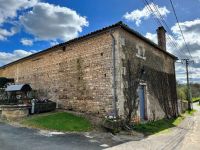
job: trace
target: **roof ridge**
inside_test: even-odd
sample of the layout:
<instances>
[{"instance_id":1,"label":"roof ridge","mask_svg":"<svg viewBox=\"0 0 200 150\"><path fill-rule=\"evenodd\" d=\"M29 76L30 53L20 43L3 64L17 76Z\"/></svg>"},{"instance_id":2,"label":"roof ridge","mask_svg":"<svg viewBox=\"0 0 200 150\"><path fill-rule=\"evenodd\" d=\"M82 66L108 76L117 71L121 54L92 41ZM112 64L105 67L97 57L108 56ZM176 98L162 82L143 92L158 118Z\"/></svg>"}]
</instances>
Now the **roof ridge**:
<instances>
[{"instance_id":1,"label":"roof ridge","mask_svg":"<svg viewBox=\"0 0 200 150\"><path fill-rule=\"evenodd\" d=\"M30 55L17 60L9 63L0 67L0 69L10 65L18 62L29 58L34 56L37 55L47 52L55 48L57 48L67 45L65 44L69 44L79 40L84 39L87 37L91 37L91 36L101 32L109 30L116 27L120 27L129 32L137 36L141 39L147 42L153 46L159 49L163 52L174 58L178 58L168 52L163 50L155 43L149 39L143 36L143 35L129 27L129 26L122 21L120 21L116 23L109 26L104 27L100 29L94 31L84 35L70 40L66 42L61 43L54 46L50 47L46 49Z\"/></svg>"}]
</instances>

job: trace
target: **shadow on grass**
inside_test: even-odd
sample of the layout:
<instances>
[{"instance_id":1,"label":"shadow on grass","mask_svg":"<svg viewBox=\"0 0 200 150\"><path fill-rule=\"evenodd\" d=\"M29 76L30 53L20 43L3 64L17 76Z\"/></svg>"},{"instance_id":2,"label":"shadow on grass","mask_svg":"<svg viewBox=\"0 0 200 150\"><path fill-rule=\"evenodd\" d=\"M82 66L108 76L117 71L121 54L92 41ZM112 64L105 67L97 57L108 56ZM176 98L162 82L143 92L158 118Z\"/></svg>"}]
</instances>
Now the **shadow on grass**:
<instances>
[{"instance_id":1,"label":"shadow on grass","mask_svg":"<svg viewBox=\"0 0 200 150\"><path fill-rule=\"evenodd\" d=\"M158 133L167 129L171 129L170 128L178 126L185 118L187 116L193 116L195 112L196 112L198 111L194 109L192 110L186 110L183 114L176 118L168 119L163 119L155 121L151 121L144 124L139 124L134 126L133 129L136 131L143 133L143 134L148 136L149 135Z\"/></svg>"},{"instance_id":2,"label":"shadow on grass","mask_svg":"<svg viewBox=\"0 0 200 150\"><path fill-rule=\"evenodd\" d=\"M196 112L198 111L194 109L192 110L186 110L185 114L188 115L194 115L195 111Z\"/></svg>"},{"instance_id":3,"label":"shadow on grass","mask_svg":"<svg viewBox=\"0 0 200 150\"><path fill-rule=\"evenodd\" d=\"M135 125L133 129L136 131L143 133L146 135L150 135L153 134L158 133L165 130L170 128L175 127L186 117L183 116L181 116L175 119L163 119L155 121L147 122L149 123Z\"/></svg>"}]
</instances>

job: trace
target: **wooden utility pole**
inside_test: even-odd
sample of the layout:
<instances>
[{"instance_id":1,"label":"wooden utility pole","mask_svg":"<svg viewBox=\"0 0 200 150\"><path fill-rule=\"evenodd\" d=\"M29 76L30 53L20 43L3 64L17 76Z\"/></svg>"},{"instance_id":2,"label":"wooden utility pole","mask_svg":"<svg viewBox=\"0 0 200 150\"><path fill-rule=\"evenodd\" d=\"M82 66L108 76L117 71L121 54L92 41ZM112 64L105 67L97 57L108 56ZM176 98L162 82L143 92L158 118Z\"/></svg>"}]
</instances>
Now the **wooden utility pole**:
<instances>
[{"instance_id":1,"label":"wooden utility pole","mask_svg":"<svg viewBox=\"0 0 200 150\"><path fill-rule=\"evenodd\" d=\"M188 110L192 110L193 108L192 103L191 88L190 89L189 75L188 67L190 62L194 62L195 61L191 61L188 59L181 59L182 63L186 65L186 70L187 84L187 96L188 106Z\"/></svg>"}]
</instances>

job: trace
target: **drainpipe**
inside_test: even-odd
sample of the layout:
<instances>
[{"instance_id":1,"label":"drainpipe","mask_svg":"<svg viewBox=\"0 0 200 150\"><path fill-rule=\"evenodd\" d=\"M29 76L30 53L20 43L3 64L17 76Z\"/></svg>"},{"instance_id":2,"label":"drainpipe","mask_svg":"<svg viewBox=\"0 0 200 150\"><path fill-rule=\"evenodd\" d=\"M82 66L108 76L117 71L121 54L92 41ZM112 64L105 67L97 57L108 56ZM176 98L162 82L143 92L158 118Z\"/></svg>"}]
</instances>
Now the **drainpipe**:
<instances>
[{"instance_id":1,"label":"drainpipe","mask_svg":"<svg viewBox=\"0 0 200 150\"><path fill-rule=\"evenodd\" d=\"M116 51L115 46L116 42L115 38L113 34L113 32L114 31L110 30L110 34L112 38L112 75L113 83L112 88L113 92L112 90L113 94L113 112L115 117L117 117L118 113L117 115L117 106L116 102L117 98L116 93L116 66L115 51Z\"/></svg>"}]
</instances>

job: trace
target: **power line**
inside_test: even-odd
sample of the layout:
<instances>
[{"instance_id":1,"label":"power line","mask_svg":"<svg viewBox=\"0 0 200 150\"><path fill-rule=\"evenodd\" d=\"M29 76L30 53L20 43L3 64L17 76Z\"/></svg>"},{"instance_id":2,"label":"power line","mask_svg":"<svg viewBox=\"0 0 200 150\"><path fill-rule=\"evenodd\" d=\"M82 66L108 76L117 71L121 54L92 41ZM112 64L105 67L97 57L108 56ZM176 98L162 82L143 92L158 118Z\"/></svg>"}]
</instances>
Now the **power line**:
<instances>
[{"instance_id":1,"label":"power line","mask_svg":"<svg viewBox=\"0 0 200 150\"><path fill-rule=\"evenodd\" d=\"M152 3L152 5L157 13L160 17L158 17L151 6L147 0L143 0L144 5L146 5L149 12L156 16L155 17L154 19L157 23L157 24L162 26L162 21L168 29L172 34L173 39L175 40L174 36L173 38L173 33L171 31L169 27L162 16L157 7L157 5L156 7L153 1L151 1ZM166 34L169 41L170 46L175 47L178 51L178 52L180 55L181 56L184 58L182 53L180 49L179 47L178 49L177 42L173 41L169 35L167 34ZM160 21L159 18L163 19Z\"/></svg>"},{"instance_id":2,"label":"power line","mask_svg":"<svg viewBox=\"0 0 200 150\"><path fill-rule=\"evenodd\" d=\"M174 39L173 34L169 27L165 21L163 17L157 7L154 3L153 0L151 1L153 6L155 10L158 14L161 19L161 20L164 24L166 26L168 33L170 30L173 39L175 40L175 37ZM181 57L182 53L178 51L181 51L179 47L178 49L177 43L171 39L171 38L167 33L166 36L170 42L172 44L169 46L173 47L177 47L175 48L177 49L179 54L180 54Z\"/></svg>"},{"instance_id":3,"label":"power line","mask_svg":"<svg viewBox=\"0 0 200 150\"><path fill-rule=\"evenodd\" d=\"M154 2L154 0L150 0L156 12L158 13L159 17L164 24L167 29L168 33L170 33L173 39L173 41L171 38L167 33L167 37L168 37L170 41L172 41L173 45L180 51L181 51L180 47L178 45L176 41L175 43L176 39L175 40L174 35L170 28L167 24L165 20L161 14L159 10ZM182 53L181 54L182 56Z\"/></svg>"},{"instance_id":4,"label":"power line","mask_svg":"<svg viewBox=\"0 0 200 150\"><path fill-rule=\"evenodd\" d=\"M157 18L158 20L160 17L161 20L164 24L167 29L168 33L172 34L171 35L171 37L167 34L166 34L168 38L173 44L173 46L175 46L178 51L178 52L182 57L183 55L181 51L180 46L179 47L176 41L175 43L176 39L175 40L174 35L170 28L167 24L165 20L161 14L159 10L155 4L154 5L154 0L150 0L156 12L158 13L159 17L159 18ZM183 59L185 57L184 55ZM171 39L172 38L174 39Z\"/></svg>"},{"instance_id":5,"label":"power line","mask_svg":"<svg viewBox=\"0 0 200 150\"><path fill-rule=\"evenodd\" d=\"M170 0L170 1L174 14L179 28L184 41L185 45L190 56L192 58L189 48L187 44L184 36L183 33L182 29L181 29L179 21L175 10L174 6L172 2L172 0Z\"/></svg>"}]
</instances>

